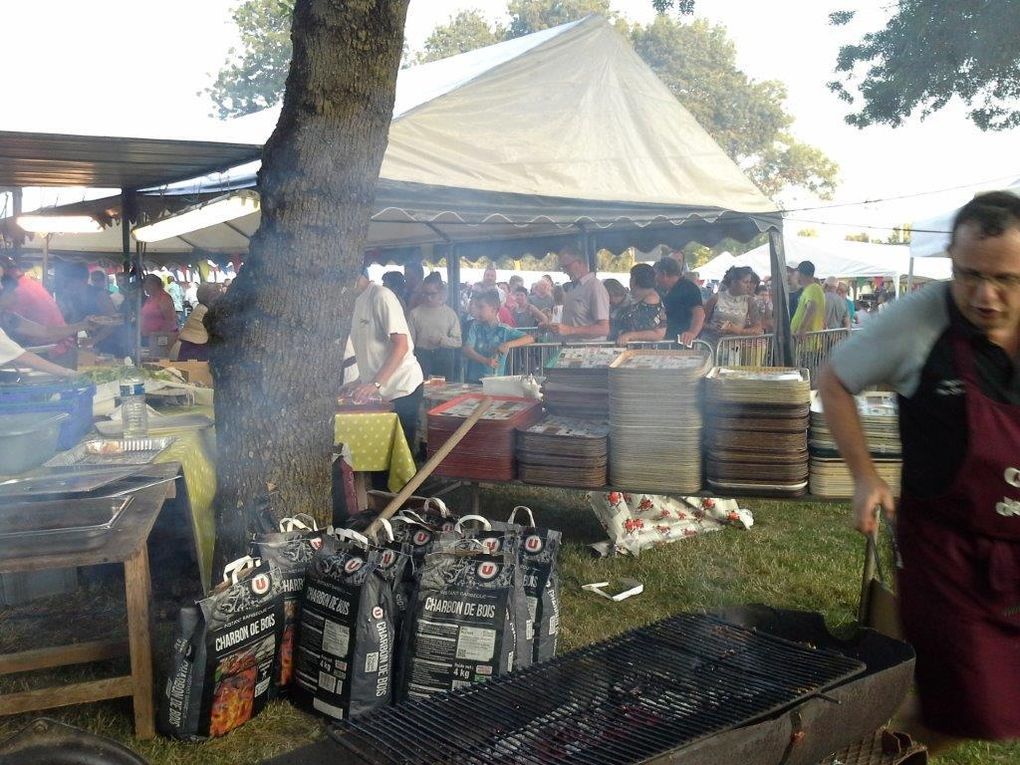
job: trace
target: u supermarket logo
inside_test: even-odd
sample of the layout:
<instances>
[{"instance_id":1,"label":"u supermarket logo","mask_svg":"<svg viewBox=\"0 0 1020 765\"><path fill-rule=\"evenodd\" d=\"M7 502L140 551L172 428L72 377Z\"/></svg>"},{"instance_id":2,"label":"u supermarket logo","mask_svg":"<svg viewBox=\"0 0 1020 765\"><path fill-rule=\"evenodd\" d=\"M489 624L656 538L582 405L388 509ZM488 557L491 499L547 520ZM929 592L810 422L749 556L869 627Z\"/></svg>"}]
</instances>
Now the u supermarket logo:
<instances>
[{"instance_id":1,"label":"u supermarket logo","mask_svg":"<svg viewBox=\"0 0 1020 765\"><path fill-rule=\"evenodd\" d=\"M541 537L537 535L531 535L526 538L524 545L525 549L528 553L535 554L540 553L544 545Z\"/></svg>"},{"instance_id":2,"label":"u supermarket logo","mask_svg":"<svg viewBox=\"0 0 1020 765\"><path fill-rule=\"evenodd\" d=\"M363 564L363 560L360 558L354 557L356 558L351 558L345 563L344 568L345 573L351 574L359 570Z\"/></svg>"},{"instance_id":3,"label":"u supermarket logo","mask_svg":"<svg viewBox=\"0 0 1020 765\"><path fill-rule=\"evenodd\" d=\"M251 588L253 593L257 595L264 595L269 591L271 583L269 577L264 574L257 574L251 581Z\"/></svg>"},{"instance_id":4,"label":"u supermarket logo","mask_svg":"<svg viewBox=\"0 0 1020 765\"><path fill-rule=\"evenodd\" d=\"M499 552L501 548L501 540L495 537L491 537L482 540L481 543L486 551L491 554Z\"/></svg>"},{"instance_id":5,"label":"u supermarket logo","mask_svg":"<svg viewBox=\"0 0 1020 765\"><path fill-rule=\"evenodd\" d=\"M490 580L494 578L498 575L500 567L496 564L491 562L482 562L477 569L477 574L480 579L485 580Z\"/></svg>"},{"instance_id":6,"label":"u supermarket logo","mask_svg":"<svg viewBox=\"0 0 1020 765\"><path fill-rule=\"evenodd\" d=\"M423 530L419 530L412 536L412 541L415 546L422 546L428 543L432 539L432 535L429 531Z\"/></svg>"}]
</instances>

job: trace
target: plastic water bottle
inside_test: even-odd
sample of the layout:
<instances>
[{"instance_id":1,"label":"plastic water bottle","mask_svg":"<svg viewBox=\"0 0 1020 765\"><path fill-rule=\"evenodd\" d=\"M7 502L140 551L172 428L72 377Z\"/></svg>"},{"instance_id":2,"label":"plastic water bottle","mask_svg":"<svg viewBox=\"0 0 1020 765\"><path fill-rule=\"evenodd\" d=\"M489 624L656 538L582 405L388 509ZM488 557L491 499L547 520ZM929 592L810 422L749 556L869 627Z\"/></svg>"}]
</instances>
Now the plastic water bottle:
<instances>
[{"instance_id":1,"label":"plastic water bottle","mask_svg":"<svg viewBox=\"0 0 1020 765\"><path fill-rule=\"evenodd\" d=\"M136 372L132 372L129 376L120 382L121 409L123 428L124 438L145 438L148 434L147 407L145 395L144 378Z\"/></svg>"}]
</instances>

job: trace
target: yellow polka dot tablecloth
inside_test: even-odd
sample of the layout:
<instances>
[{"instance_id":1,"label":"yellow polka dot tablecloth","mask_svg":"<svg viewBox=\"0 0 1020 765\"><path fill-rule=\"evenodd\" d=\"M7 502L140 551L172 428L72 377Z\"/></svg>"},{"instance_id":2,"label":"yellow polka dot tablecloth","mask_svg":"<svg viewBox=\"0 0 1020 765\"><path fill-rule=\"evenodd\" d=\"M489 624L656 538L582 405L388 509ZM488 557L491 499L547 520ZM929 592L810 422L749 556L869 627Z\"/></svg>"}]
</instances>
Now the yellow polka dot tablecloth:
<instances>
[{"instance_id":1,"label":"yellow polka dot tablecloth","mask_svg":"<svg viewBox=\"0 0 1020 765\"><path fill-rule=\"evenodd\" d=\"M199 430L181 430L170 433L175 437L173 444L156 458L156 462L181 462L191 508L191 516L199 566L204 588L210 586L215 539L215 517L213 509L213 501L216 489L216 461L215 430L211 427Z\"/></svg>"},{"instance_id":2,"label":"yellow polka dot tablecloth","mask_svg":"<svg viewBox=\"0 0 1020 765\"><path fill-rule=\"evenodd\" d=\"M388 487L391 492L399 492L415 473L417 469L396 414L391 412L372 412L368 413L344 413L335 415L335 444L346 444L350 450L353 470L358 472L389 471Z\"/></svg>"}]
</instances>

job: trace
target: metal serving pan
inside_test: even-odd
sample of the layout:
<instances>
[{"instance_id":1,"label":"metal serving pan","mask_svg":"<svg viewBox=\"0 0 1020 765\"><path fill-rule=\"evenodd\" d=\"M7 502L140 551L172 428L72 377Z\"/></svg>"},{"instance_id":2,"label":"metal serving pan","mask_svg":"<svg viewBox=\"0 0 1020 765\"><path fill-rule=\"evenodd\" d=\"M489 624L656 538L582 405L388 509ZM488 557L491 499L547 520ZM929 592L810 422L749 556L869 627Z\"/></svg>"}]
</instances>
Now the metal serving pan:
<instances>
[{"instance_id":1,"label":"metal serving pan","mask_svg":"<svg viewBox=\"0 0 1020 765\"><path fill-rule=\"evenodd\" d=\"M68 495L92 492L114 482L122 480L139 471L139 466L109 466L104 467L58 468L28 476L0 481L0 503L21 501L42 495Z\"/></svg>"},{"instance_id":2,"label":"metal serving pan","mask_svg":"<svg viewBox=\"0 0 1020 765\"><path fill-rule=\"evenodd\" d=\"M152 463L159 454L170 446L174 441L174 437L150 437L126 439L95 439L83 442L69 450L54 457L44 464L48 467L83 465L142 465Z\"/></svg>"},{"instance_id":3,"label":"metal serving pan","mask_svg":"<svg viewBox=\"0 0 1020 765\"><path fill-rule=\"evenodd\" d=\"M14 503L0 506L0 556L16 556L30 554L54 554L94 549L102 545L133 498L129 496L112 498L94 498L46 502Z\"/></svg>"}]
</instances>

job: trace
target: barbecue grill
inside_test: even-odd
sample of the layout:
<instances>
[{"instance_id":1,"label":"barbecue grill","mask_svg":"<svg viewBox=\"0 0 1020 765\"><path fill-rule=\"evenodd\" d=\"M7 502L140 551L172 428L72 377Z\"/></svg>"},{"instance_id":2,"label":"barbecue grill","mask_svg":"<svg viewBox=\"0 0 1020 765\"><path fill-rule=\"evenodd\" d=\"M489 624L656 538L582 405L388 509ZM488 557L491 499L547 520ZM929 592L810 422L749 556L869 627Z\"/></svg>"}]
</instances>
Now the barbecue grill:
<instances>
[{"instance_id":1,"label":"barbecue grill","mask_svg":"<svg viewBox=\"0 0 1020 765\"><path fill-rule=\"evenodd\" d=\"M914 665L910 647L867 630L846 643L831 636L819 615L751 607L713 614L681 614L492 681L420 701L411 701L331 726L329 740L271 762L317 765L316 751L324 762L369 765L464 763L470 765L595 765L678 764L807 765L872 733L890 717L907 690Z\"/></svg>"}]
</instances>

